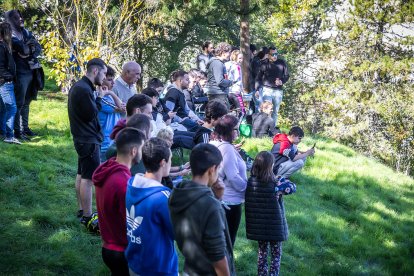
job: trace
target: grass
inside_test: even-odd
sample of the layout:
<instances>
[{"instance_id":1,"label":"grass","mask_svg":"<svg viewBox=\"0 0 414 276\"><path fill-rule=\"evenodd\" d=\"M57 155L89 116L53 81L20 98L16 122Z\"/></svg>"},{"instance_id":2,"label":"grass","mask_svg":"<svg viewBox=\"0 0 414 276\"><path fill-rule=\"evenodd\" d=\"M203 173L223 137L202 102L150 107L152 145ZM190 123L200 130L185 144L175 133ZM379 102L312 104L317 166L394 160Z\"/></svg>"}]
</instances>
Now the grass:
<instances>
[{"instance_id":1,"label":"grass","mask_svg":"<svg viewBox=\"0 0 414 276\"><path fill-rule=\"evenodd\" d=\"M330 140L319 137L307 137L299 148L306 148L317 141L316 157L308 160L304 169L292 177L298 188L296 194L284 198L290 232L289 240L284 242L281 269L283 275L414 275L414 180L361 155L349 148ZM33 130L42 135L21 146L0 143L0 248L0 273L7 275L33 274L38 275L66 274L75 275L109 275L108 271L101 259L101 238L86 233L75 216L77 209L74 188L74 177L76 173L76 156L70 135L65 96L59 93L41 93L38 101L32 103L31 118ZM238 275L256 275L257 244L245 239L244 219L239 230L234 252ZM270 139L248 139L243 147L252 155L271 147Z\"/></svg>"}]
</instances>

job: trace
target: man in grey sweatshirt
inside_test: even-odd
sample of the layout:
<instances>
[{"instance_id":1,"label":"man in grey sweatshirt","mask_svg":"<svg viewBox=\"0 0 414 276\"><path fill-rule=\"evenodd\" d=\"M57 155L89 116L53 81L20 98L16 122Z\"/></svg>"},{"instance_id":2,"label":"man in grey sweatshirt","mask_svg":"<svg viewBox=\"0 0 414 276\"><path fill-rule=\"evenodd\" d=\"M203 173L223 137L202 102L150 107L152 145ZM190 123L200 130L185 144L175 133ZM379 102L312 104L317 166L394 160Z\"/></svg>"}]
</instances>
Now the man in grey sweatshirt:
<instances>
[{"instance_id":1,"label":"man in grey sweatshirt","mask_svg":"<svg viewBox=\"0 0 414 276\"><path fill-rule=\"evenodd\" d=\"M224 62L229 60L231 50L231 46L225 42L221 42L216 46L215 51L215 57L212 58L207 65L207 83L204 89L208 97L209 101L217 99L225 103L227 107L231 107L228 100L228 89L233 83L232 81L227 79L227 74Z\"/></svg>"}]
</instances>

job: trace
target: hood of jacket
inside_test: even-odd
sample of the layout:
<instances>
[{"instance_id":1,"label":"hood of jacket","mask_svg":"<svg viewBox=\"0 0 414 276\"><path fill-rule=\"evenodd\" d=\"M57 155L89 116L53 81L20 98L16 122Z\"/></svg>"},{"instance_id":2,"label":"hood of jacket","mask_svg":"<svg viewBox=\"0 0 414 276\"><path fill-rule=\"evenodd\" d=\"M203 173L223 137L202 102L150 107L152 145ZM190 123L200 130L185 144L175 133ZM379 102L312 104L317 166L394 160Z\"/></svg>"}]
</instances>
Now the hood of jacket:
<instances>
[{"instance_id":1,"label":"hood of jacket","mask_svg":"<svg viewBox=\"0 0 414 276\"><path fill-rule=\"evenodd\" d=\"M99 186L99 187L103 186L103 185L108 178L110 176L115 173L120 172L124 172L128 174L129 174L129 168L126 166L117 162L114 157L113 157L100 165L96 170L93 175L92 180L95 186Z\"/></svg>"},{"instance_id":2,"label":"hood of jacket","mask_svg":"<svg viewBox=\"0 0 414 276\"><path fill-rule=\"evenodd\" d=\"M119 120L114 127L110 135L110 139L113 140L115 140L116 137L119 132L126 127L126 120L127 119L123 118Z\"/></svg>"},{"instance_id":3,"label":"hood of jacket","mask_svg":"<svg viewBox=\"0 0 414 276\"><path fill-rule=\"evenodd\" d=\"M152 179L146 178L141 174L137 174L130 178L128 182L128 190L127 194L130 200L129 201L134 205L138 204L145 199L153 194L161 191L165 191L169 196L170 189L164 186L157 181Z\"/></svg>"},{"instance_id":4,"label":"hood of jacket","mask_svg":"<svg viewBox=\"0 0 414 276\"><path fill-rule=\"evenodd\" d=\"M171 212L179 213L185 210L191 206L196 201L200 198L206 195L213 196L213 194L210 188L206 186L193 182L194 181L185 180L176 187L174 188L172 193L170 197L169 204Z\"/></svg>"},{"instance_id":5,"label":"hood of jacket","mask_svg":"<svg viewBox=\"0 0 414 276\"><path fill-rule=\"evenodd\" d=\"M288 135L284 133L278 133L280 134L276 134L273 138L273 144L275 144L283 142L289 142L291 145L291 143L288 138Z\"/></svg>"}]
</instances>

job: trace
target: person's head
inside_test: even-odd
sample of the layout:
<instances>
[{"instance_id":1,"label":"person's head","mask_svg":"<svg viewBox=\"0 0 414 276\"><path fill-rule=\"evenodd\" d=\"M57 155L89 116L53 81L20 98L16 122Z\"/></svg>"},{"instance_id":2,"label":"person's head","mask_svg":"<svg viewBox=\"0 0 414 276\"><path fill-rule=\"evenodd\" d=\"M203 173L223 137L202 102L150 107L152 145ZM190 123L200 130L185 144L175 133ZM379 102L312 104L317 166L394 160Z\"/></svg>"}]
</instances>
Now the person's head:
<instances>
[{"instance_id":1,"label":"person's head","mask_svg":"<svg viewBox=\"0 0 414 276\"><path fill-rule=\"evenodd\" d=\"M296 126L295 126L291 128L288 134L288 138L290 142L296 145L300 143L302 138L304 137L304 132L300 127Z\"/></svg>"},{"instance_id":2,"label":"person's head","mask_svg":"<svg viewBox=\"0 0 414 276\"><path fill-rule=\"evenodd\" d=\"M214 48L214 47L213 43L209 41L205 41L202 46L202 49L204 53L212 54L211 53L213 52Z\"/></svg>"},{"instance_id":3,"label":"person's head","mask_svg":"<svg viewBox=\"0 0 414 276\"><path fill-rule=\"evenodd\" d=\"M257 56L260 60L268 58L269 49L266 47L262 47L260 51L257 54Z\"/></svg>"},{"instance_id":4,"label":"person's head","mask_svg":"<svg viewBox=\"0 0 414 276\"><path fill-rule=\"evenodd\" d=\"M127 117L131 116L135 114L142 114L147 115L151 120L152 116L152 99L146 95L142 94L135 94L128 100L126 105Z\"/></svg>"},{"instance_id":5,"label":"person's head","mask_svg":"<svg viewBox=\"0 0 414 276\"><path fill-rule=\"evenodd\" d=\"M231 47L228 43L224 42L222 42L218 44L215 49L215 56L219 59L223 61L225 61L229 60L230 55L231 51Z\"/></svg>"},{"instance_id":6,"label":"person's head","mask_svg":"<svg viewBox=\"0 0 414 276\"><path fill-rule=\"evenodd\" d=\"M257 54L257 49L255 45L256 44L250 44L250 49L252 57L253 56Z\"/></svg>"},{"instance_id":7,"label":"person's head","mask_svg":"<svg viewBox=\"0 0 414 276\"><path fill-rule=\"evenodd\" d=\"M19 10L10 10L5 13L5 17L7 21L11 26L13 29L17 29L18 30L24 28L24 20Z\"/></svg>"},{"instance_id":8,"label":"person's head","mask_svg":"<svg viewBox=\"0 0 414 276\"><path fill-rule=\"evenodd\" d=\"M143 89L141 93L142 94L146 95L151 98L152 102L152 106L155 107L157 104L159 100L159 94L154 88L148 87L144 89Z\"/></svg>"},{"instance_id":9,"label":"person's head","mask_svg":"<svg viewBox=\"0 0 414 276\"><path fill-rule=\"evenodd\" d=\"M102 86L105 86L111 91L114 85L115 71L112 67L108 66L107 65L107 69L106 76L102 83Z\"/></svg>"},{"instance_id":10,"label":"person's head","mask_svg":"<svg viewBox=\"0 0 414 276\"><path fill-rule=\"evenodd\" d=\"M239 133L238 126L238 118L233 115L227 114L220 118L217 123L214 130L215 133L217 138L227 142L231 143L238 138Z\"/></svg>"},{"instance_id":11,"label":"person's head","mask_svg":"<svg viewBox=\"0 0 414 276\"><path fill-rule=\"evenodd\" d=\"M159 138L165 141L166 141L170 148L172 146L173 142L174 133L171 128L164 128L160 130L157 135L157 138Z\"/></svg>"},{"instance_id":12,"label":"person's head","mask_svg":"<svg viewBox=\"0 0 414 276\"><path fill-rule=\"evenodd\" d=\"M235 50L231 52L230 60L239 64L241 64L243 59L243 56L241 52L239 51L241 50Z\"/></svg>"},{"instance_id":13,"label":"person's head","mask_svg":"<svg viewBox=\"0 0 414 276\"><path fill-rule=\"evenodd\" d=\"M228 113L229 111L227 107L222 101L216 100L211 100L210 102L209 100L205 108L205 119L204 119L206 122L215 126L217 125L219 119Z\"/></svg>"},{"instance_id":14,"label":"person's head","mask_svg":"<svg viewBox=\"0 0 414 276\"><path fill-rule=\"evenodd\" d=\"M142 160L147 172L152 173L156 173L161 170L162 174L162 178L168 176L171 166L171 160L172 154L167 142L159 138L152 138L146 141L142 149Z\"/></svg>"},{"instance_id":15,"label":"person's head","mask_svg":"<svg viewBox=\"0 0 414 276\"><path fill-rule=\"evenodd\" d=\"M221 153L218 148L210 144L203 143L195 146L192 150L190 154L190 165L193 176L198 176L200 177L208 175L208 186L210 186L216 182L218 178L218 170L221 163L223 159Z\"/></svg>"},{"instance_id":16,"label":"person's head","mask_svg":"<svg viewBox=\"0 0 414 276\"><path fill-rule=\"evenodd\" d=\"M11 52L12 48L12 38L11 40L12 35L12 31L11 26L10 24L6 22L2 22L1 24L0 22L0 41L3 41L8 47L9 52Z\"/></svg>"},{"instance_id":17,"label":"person's head","mask_svg":"<svg viewBox=\"0 0 414 276\"><path fill-rule=\"evenodd\" d=\"M206 86L207 80L207 73L205 72L200 72L200 78L199 83L202 88L204 88L205 84Z\"/></svg>"},{"instance_id":18,"label":"person's head","mask_svg":"<svg viewBox=\"0 0 414 276\"><path fill-rule=\"evenodd\" d=\"M269 115L272 113L273 109L273 104L269 101L263 101L261 105L260 106L260 110L265 113Z\"/></svg>"},{"instance_id":19,"label":"person's head","mask_svg":"<svg viewBox=\"0 0 414 276\"><path fill-rule=\"evenodd\" d=\"M132 85L134 84L140 79L142 71L141 67L137 62L133 61L127 61L122 67L122 71L121 76L122 78L127 84Z\"/></svg>"},{"instance_id":20,"label":"person's head","mask_svg":"<svg viewBox=\"0 0 414 276\"><path fill-rule=\"evenodd\" d=\"M135 128L127 127L119 132L116 137L117 156L129 157L133 164L139 163L141 159L142 147L144 143L145 139L145 134L141 131Z\"/></svg>"},{"instance_id":21,"label":"person's head","mask_svg":"<svg viewBox=\"0 0 414 276\"><path fill-rule=\"evenodd\" d=\"M275 181L275 177L273 173L274 155L267 151L261 151L256 157L252 166L251 173L252 176L254 176L260 180L260 181L267 182Z\"/></svg>"},{"instance_id":22,"label":"person's head","mask_svg":"<svg viewBox=\"0 0 414 276\"><path fill-rule=\"evenodd\" d=\"M171 82L175 84L176 84L177 87L182 90L187 89L188 89L190 82L189 76L187 72L183 70L175 70L171 75Z\"/></svg>"},{"instance_id":23,"label":"person's head","mask_svg":"<svg viewBox=\"0 0 414 276\"><path fill-rule=\"evenodd\" d=\"M188 89L191 90L193 89L195 85L199 82L201 74L199 70L197 69L190 69L189 73L188 71L189 78L189 82Z\"/></svg>"},{"instance_id":24,"label":"person's head","mask_svg":"<svg viewBox=\"0 0 414 276\"><path fill-rule=\"evenodd\" d=\"M269 47L269 59L271 62L275 62L277 60L278 54L277 50L274 46L270 46L272 47Z\"/></svg>"},{"instance_id":25,"label":"person's head","mask_svg":"<svg viewBox=\"0 0 414 276\"><path fill-rule=\"evenodd\" d=\"M163 82L159 79L157 78L153 78L149 80L147 86L148 87L155 89L159 94L163 91L164 87L164 86Z\"/></svg>"},{"instance_id":26,"label":"person's head","mask_svg":"<svg viewBox=\"0 0 414 276\"><path fill-rule=\"evenodd\" d=\"M135 128L141 131L145 134L145 140L149 139L150 138L151 128L151 122L150 118L146 115L142 114L135 114L130 117L127 118L127 121L126 126L129 127Z\"/></svg>"},{"instance_id":27,"label":"person's head","mask_svg":"<svg viewBox=\"0 0 414 276\"><path fill-rule=\"evenodd\" d=\"M106 77L107 70L107 66L105 62L102 59L98 58L94 58L90 60L89 60L86 66L87 70L86 72L86 76L91 80L94 85L102 85L103 81Z\"/></svg>"}]
</instances>

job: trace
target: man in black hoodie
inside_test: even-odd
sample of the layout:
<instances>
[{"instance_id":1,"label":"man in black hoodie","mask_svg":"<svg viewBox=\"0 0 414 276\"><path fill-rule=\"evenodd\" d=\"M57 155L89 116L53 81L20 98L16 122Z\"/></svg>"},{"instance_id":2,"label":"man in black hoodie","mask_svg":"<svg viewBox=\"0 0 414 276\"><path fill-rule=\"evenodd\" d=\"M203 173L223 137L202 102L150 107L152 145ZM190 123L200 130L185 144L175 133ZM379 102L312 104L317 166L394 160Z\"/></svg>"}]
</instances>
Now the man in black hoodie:
<instances>
[{"instance_id":1,"label":"man in black hoodie","mask_svg":"<svg viewBox=\"0 0 414 276\"><path fill-rule=\"evenodd\" d=\"M184 268L184 272L190 275L235 275L232 247L225 215L220 203L214 196L210 187L214 186L218 178L218 170L222 160L221 152L214 146L209 144L201 144L194 147L190 155L190 164L193 176L192 181L184 181L173 190L169 200L170 214L174 230L174 234L179 248L185 258Z\"/></svg>"},{"instance_id":2,"label":"man in black hoodie","mask_svg":"<svg viewBox=\"0 0 414 276\"><path fill-rule=\"evenodd\" d=\"M68 97L68 112L70 124L70 128L73 138L75 148L78 155L78 168L75 186L78 202L80 208L78 215L81 219L81 223L84 224L89 231L95 232L99 231L97 217L96 213L92 214L92 175L94 171L100 164L100 145L103 140L103 136L98 118L98 113L101 108L101 99L107 94L103 91L96 92L95 85L101 85L106 76L107 67L104 61L98 58L93 58L87 64L87 71L85 75L71 87Z\"/></svg>"},{"instance_id":3,"label":"man in black hoodie","mask_svg":"<svg viewBox=\"0 0 414 276\"><path fill-rule=\"evenodd\" d=\"M217 99L223 102L229 109L230 105L228 99L228 89L234 82L228 79L227 78L227 74L224 62L228 61L230 56L231 50L231 46L224 42L219 43L215 49L215 57L210 60L207 65L207 83L204 89L207 95L209 100Z\"/></svg>"}]
</instances>

